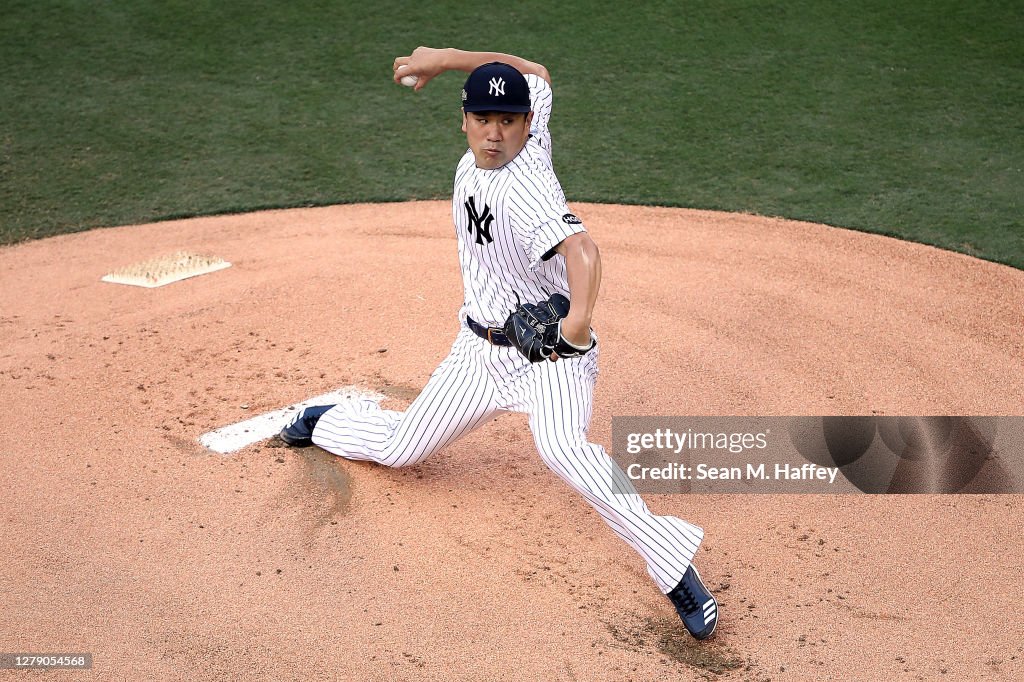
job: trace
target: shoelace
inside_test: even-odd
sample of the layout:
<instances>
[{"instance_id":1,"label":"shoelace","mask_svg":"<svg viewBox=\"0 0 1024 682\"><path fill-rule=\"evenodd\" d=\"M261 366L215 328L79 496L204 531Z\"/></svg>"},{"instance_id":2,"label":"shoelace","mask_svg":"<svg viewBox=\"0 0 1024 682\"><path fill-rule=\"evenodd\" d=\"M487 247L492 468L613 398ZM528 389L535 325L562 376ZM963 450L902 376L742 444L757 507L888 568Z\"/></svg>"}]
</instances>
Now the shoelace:
<instances>
[{"instance_id":1,"label":"shoelace","mask_svg":"<svg viewBox=\"0 0 1024 682\"><path fill-rule=\"evenodd\" d=\"M692 613L698 610L698 604L696 598L685 584L680 586L679 590L677 593L681 598L680 606L687 614Z\"/></svg>"}]
</instances>

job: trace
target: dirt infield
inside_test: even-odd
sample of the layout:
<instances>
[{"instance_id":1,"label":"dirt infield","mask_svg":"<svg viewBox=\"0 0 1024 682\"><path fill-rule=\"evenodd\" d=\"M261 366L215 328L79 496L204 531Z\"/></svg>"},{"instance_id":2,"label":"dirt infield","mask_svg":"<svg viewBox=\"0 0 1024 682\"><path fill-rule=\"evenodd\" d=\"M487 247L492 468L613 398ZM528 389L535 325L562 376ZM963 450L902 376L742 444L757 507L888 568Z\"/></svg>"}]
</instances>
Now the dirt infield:
<instances>
[{"instance_id":1,"label":"dirt infield","mask_svg":"<svg viewBox=\"0 0 1024 682\"><path fill-rule=\"evenodd\" d=\"M407 405L446 352L457 330L461 287L447 201L262 212L93 231L0 248L0 395L3 404L0 514L6 545L0 565L0 652L92 652L92 671L35 673L37 679L339 679L366 680L1022 679L1024 631L1019 610L1024 567L1020 496L858 496L734 495L650 496L650 507L701 524L707 533L697 565L720 600L722 619L713 641L692 642L634 554L540 462L522 418L503 416L415 469L390 470L265 441L225 457L205 450L196 439L207 431L349 384L383 392L390 406ZM847 414L1022 414L1024 272L927 247L799 222L683 210L575 204L603 253L604 282L595 321L604 348L591 439L609 446L612 415ZM100 282L113 269L180 249L220 256L233 267L152 290ZM0 679L27 679L27 673L0 671Z\"/></svg>"}]
</instances>

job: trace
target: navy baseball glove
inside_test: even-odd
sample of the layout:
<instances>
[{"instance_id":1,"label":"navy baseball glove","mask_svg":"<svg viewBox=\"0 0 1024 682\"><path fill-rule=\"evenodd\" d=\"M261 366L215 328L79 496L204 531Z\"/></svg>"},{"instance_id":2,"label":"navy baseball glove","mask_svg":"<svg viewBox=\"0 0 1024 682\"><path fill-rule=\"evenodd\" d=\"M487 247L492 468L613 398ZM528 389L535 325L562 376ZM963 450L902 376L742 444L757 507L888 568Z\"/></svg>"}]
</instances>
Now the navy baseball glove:
<instances>
[{"instance_id":1,"label":"navy baseball glove","mask_svg":"<svg viewBox=\"0 0 1024 682\"><path fill-rule=\"evenodd\" d=\"M505 321L503 328L505 335L516 349L531 362L536 363L550 358L552 352L562 358L581 357L594 347L596 341L592 334L590 344L583 348L572 345L562 335L560 329L560 321L569 313L570 301L563 295L555 293L548 300L537 303L520 303Z\"/></svg>"}]
</instances>

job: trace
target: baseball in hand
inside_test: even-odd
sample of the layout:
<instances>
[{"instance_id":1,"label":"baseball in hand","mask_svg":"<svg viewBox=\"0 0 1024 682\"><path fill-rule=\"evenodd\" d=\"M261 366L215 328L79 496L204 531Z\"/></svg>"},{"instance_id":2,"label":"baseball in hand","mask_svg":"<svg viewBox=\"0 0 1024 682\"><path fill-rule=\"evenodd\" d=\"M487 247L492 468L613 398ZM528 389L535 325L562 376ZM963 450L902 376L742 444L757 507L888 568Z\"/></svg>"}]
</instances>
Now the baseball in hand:
<instances>
[{"instance_id":1,"label":"baseball in hand","mask_svg":"<svg viewBox=\"0 0 1024 682\"><path fill-rule=\"evenodd\" d=\"M418 77L415 75L409 75L401 77L400 81L402 85L409 87L415 86L418 81Z\"/></svg>"}]
</instances>

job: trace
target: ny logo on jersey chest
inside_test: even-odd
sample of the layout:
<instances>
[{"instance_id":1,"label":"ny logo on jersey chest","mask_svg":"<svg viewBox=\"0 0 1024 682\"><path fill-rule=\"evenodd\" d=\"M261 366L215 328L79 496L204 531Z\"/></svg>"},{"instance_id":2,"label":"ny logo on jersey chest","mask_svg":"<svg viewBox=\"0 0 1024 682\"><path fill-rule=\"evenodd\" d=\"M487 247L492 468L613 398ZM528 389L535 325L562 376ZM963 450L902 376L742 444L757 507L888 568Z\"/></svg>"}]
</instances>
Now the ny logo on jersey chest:
<instances>
[{"instance_id":1,"label":"ny logo on jersey chest","mask_svg":"<svg viewBox=\"0 0 1024 682\"><path fill-rule=\"evenodd\" d=\"M467 229L470 234L475 234L475 243L482 245L493 242L490 230L494 217L491 213L488 205L484 204L482 214L477 210L474 197L470 196L464 204L466 209L469 223Z\"/></svg>"}]
</instances>

